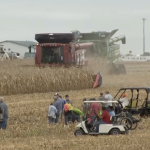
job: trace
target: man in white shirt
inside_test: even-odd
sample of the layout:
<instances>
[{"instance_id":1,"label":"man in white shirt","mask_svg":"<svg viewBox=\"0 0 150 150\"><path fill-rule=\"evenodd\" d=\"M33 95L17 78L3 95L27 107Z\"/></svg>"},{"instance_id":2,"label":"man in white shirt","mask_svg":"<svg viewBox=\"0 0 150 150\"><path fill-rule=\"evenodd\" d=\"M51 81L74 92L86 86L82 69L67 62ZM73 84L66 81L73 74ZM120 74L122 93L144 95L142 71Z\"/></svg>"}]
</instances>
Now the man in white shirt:
<instances>
[{"instance_id":1,"label":"man in white shirt","mask_svg":"<svg viewBox=\"0 0 150 150\"><path fill-rule=\"evenodd\" d=\"M128 99L124 93L122 96L122 98L120 98L119 102L121 102L123 108L124 108L129 105L129 103Z\"/></svg>"},{"instance_id":2,"label":"man in white shirt","mask_svg":"<svg viewBox=\"0 0 150 150\"><path fill-rule=\"evenodd\" d=\"M113 96L108 92L110 91L106 91L105 99L108 101L113 101L114 100ZM107 103L105 106L107 110L109 110L109 106L112 106L112 103Z\"/></svg>"}]
</instances>

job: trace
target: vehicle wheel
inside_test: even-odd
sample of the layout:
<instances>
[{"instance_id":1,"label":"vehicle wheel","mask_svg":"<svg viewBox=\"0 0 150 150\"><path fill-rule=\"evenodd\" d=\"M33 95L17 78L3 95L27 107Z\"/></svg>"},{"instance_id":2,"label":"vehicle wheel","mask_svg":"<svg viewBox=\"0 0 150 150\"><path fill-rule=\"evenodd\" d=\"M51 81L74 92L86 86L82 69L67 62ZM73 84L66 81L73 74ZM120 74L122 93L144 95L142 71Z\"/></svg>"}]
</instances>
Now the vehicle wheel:
<instances>
[{"instance_id":1,"label":"vehicle wheel","mask_svg":"<svg viewBox=\"0 0 150 150\"><path fill-rule=\"evenodd\" d=\"M81 129L77 129L74 133L75 136L79 136L84 135L84 131Z\"/></svg>"},{"instance_id":2,"label":"vehicle wheel","mask_svg":"<svg viewBox=\"0 0 150 150\"><path fill-rule=\"evenodd\" d=\"M137 128L138 122L137 120L136 122L136 119L132 117L133 121L132 127L131 130L133 130Z\"/></svg>"},{"instance_id":3,"label":"vehicle wheel","mask_svg":"<svg viewBox=\"0 0 150 150\"><path fill-rule=\"evenodd\" d=\"M110 135L114 135L121 134L120 130L118 129L113 129L110 131Z\"/></svg>"},{"instance_id":4,"label":"vehicle wheel","mask_svg":"<svg viewBox=\"0 0 150 150\"><path fill-rule=\"evenodd\" d=\"M125 125L129 131L132 127L132 125L133 123L131 119L127 117L125 117L121 119L120 124Z\"/></svg>"},{"instance_id":5,"label":"vehicle wheel","mask_svg":"<svg viewBox=\"0 0 150 150\"><path fill-rule=\"evenodd\" d=\"M137 128L138 123L136 122L135 121L132 125L132 128L129 130L133 130Z\"/></svg>"},{"instance_id":6,"label":"vehicle wheel","mask_svg":"<svg viewBox=\"0 0 150 150\"><path fill-rule=\"evenodd\" d=\"M124 64L119 64L118 69L119 74L126 74L126 70Z\"/></svg>"}]
</instances>

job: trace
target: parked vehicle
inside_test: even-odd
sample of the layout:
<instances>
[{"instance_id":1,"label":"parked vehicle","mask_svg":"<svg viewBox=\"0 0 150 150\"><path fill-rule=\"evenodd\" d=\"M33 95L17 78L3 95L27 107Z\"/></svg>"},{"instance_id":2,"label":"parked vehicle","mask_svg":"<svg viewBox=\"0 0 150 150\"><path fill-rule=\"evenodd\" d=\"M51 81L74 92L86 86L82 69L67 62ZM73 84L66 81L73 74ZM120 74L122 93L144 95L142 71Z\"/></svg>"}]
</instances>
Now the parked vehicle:
<instances>
[{"instance_id":1,"label":"parked vehicle","mask_svg":"<svg viewBox=\"0 0 150 150\"><path fill-rule=\"evenodd\" d=\"M113 121L112 124L100 124L99 127L99 132L95 132L94 129L95 131L95 126L92 124L90 123L93 121L89 121L87 118L87 120L83 121L77 125L77 128L74 133L75 136L86 135L86 134L91 135L101 135L105 134L109 135L124 134L128 133L128 129L126 125L118 124L113 124ZM106 101L83 101L86 103L91 103L95 102L104 103L117 103L117 101L108 101L110 102ZM97 114L96 117L97 118L98 118ZM132 122L130 122L131 124L132 126ZM95 121L95 118L94 119Z\"/></svg>"},{"instance_id":2,"label":"parked vehicle","mask_svg":"<svg viewBox=\"0 0 150 150\"><path fill-rule=\"evenodd\" d=\"M149 100L150 88L148 87L126 87L128 88L123 88L119 89L118 93L116 94L114 98L119 101L119 100L121 97L123 93L127 93L131 96L127 98L129 99L129 105L123 109L123 111L131 113L132 115L136 115L139 114L141 116L147 115L146 116L150 115L150 98Z\"/></svg>"}]
</instances>

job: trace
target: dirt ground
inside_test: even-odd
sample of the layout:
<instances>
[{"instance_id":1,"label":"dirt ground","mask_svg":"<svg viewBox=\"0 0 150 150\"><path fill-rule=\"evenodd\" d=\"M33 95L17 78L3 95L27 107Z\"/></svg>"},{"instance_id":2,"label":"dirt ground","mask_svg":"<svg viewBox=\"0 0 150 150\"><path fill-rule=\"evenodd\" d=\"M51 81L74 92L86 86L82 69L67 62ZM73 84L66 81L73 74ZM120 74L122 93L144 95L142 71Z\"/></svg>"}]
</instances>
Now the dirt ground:
<instances>
[{"instance_id":1,"label":"dirt ground","mask_svg":"<svg viewBox=\"0 0 150 150\"><path fill-rule=\"evenodd\" d=\"M64 150L102 150L124 150L128 149L133 150L150 150L150 141L149 143L150 135L150 118L142 118L142 120L139 124L137 130L130 131L128 135L108 136L90 136L74 137L74 131L77 124L70 125L67 127L62 124L48 126L47 114L49 103L53 101L53 92L48 92L46 93L24 94L13 95L4 97L9 109L9 118L7 130L0 130L0 150ZM104 92L108 89L113 96L114 96L121 87L148 86L150 82L150 78L149 63L141 63L137 64L133 63L126 63L127 75L116 75L108 76L110 75L103 76L103 86L96 89L91 89L70 91L60 92L61 95L69 94L74 106L81 109L82 99L85 97L98 97L101 90ZM141 99L144 98L145 94L142 94ZM148 68L143 71L141 70L144 68Z\"/></svg>"}]
</instances>

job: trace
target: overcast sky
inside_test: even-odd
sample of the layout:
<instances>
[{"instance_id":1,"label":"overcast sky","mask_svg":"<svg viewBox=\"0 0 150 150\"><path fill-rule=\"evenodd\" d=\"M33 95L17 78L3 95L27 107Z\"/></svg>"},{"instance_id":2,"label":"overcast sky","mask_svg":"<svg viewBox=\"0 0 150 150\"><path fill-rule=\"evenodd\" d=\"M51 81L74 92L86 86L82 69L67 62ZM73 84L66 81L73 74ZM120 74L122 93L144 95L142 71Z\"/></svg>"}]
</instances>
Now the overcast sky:
<instances>
[{"instance_id":1,"label":"overcast sky","mask_svg":"<svg viewBox=\"0 0 150 150\"><path fill-rule=\"evenodd\" d=\"M125 35L127 41L126 45L121 45L121 51L123 54L128 53L129 50L132 50L134 54L141 54L143 50L143 33L142 28L143 24L142 19L143 17L147 18L145 27L146 33L146 51L150 52L150 0L0 0L0 41L7 40L29 40L34 41L34 35L37 33L63 32L69 32L72 30L78 29L80 32L103 31L110 31L116 29L120 30L113 36Z\"/></svg>"}]
</instances>

